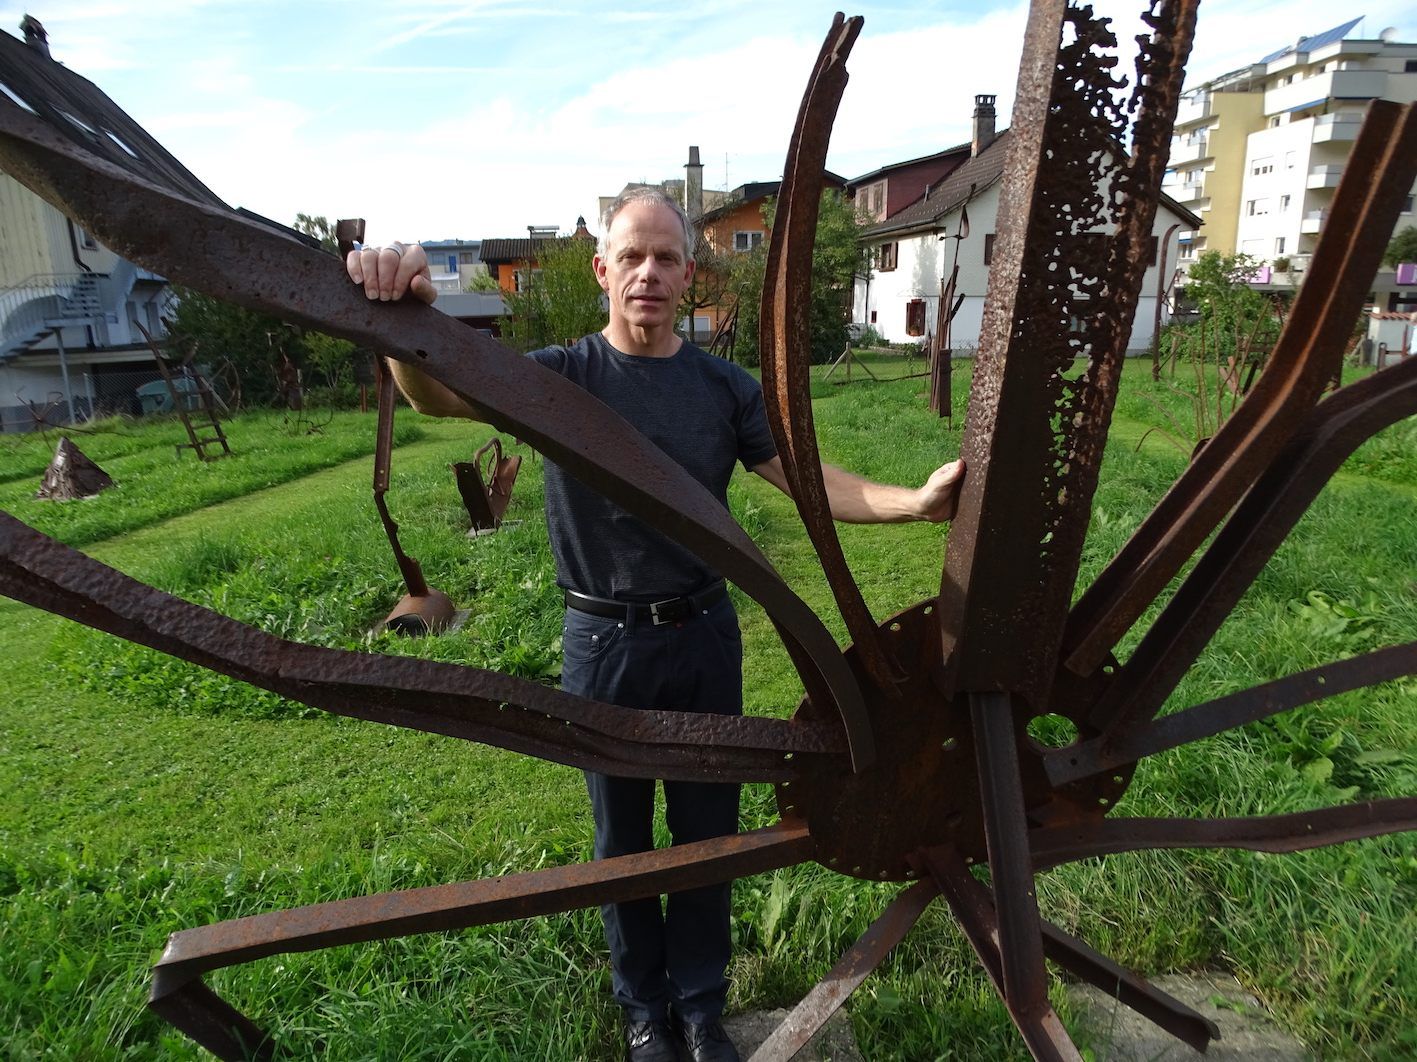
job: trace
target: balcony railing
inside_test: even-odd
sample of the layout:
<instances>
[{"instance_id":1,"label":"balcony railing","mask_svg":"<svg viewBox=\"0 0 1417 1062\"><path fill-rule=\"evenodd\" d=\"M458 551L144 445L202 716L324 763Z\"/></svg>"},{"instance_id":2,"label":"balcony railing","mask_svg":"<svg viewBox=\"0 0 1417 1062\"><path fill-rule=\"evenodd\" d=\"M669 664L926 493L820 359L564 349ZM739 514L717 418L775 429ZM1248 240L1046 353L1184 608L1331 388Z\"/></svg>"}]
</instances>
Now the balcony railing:
<instances>
[{"instance_id":1,"label":"balcony railing","mask_svg":"<svg viewBox=\"0 0 1417 1062\"><path fill-rule=\"evenodd\" d=\"M1334 188L1339 184L1344 167L1337 164L1322 164L1310 168L1307 179L1307 187L1311 189L1328 188Z\"/></svg>"},{"instance_id":2,"label":"balcony railing","mask_svg":"<svg viewBox=\"0 0 1417 1062\"><path fill-rule=\"evenodd\" d=\"M1312 139L1313 143L1352 141L1356 138L1362 123L1362 114L1333 113L1315 117Z\"/></svg>"},{"instance_id":3,"label":"balcony railing","mask_svg":"<svg viewBox=\"0 0 1417 1062\"><path fill-rule=\"evenodd\" d=\"M1384 95L1387 75L1384 71L1366 70L1339 70L1303 79L1268 90L1264 95L1264 110L1267 115L1276 115L1300 108L1306 105L1331 99L1358 100L1375 98Z\"/></svg>"}]
</instances>

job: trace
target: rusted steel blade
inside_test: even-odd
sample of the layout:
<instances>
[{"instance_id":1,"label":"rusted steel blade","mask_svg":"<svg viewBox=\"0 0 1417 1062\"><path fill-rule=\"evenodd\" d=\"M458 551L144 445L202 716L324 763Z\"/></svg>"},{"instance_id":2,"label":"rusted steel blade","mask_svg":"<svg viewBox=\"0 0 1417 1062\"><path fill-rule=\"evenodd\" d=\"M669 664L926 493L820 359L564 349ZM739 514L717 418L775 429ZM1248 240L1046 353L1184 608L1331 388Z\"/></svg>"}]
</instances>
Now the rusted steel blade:
<instances>
[{"instance_id":1,"label":"rusted steel blade","mask_svg":"<svg viewBox=\"0 0 1417 1062\"><path fill-rule=\"evenodd\" d=\"M824 42L802 103L789 147L767 254L760 315L760 359L764 397L769 420L796 506L813 543L862 664L875 683L888 692L903 676L879 637L878 629L846 562L832 518L815 437L811 401L811 280L813 249L830 132L848 77L844 64L863 23L859 17L846 20L838 13Z\"/></svg>"},{"instance_id":2,"label":"rusted steel blade","mask_svg":"<svg viewBox=\"0 0 1417 1062\"><path fill-rule=\"evenodd\" d=\"M373 479L373 492L377 511L409 594L415 596L428 595L429 588L418 562L403 551L398 536L398 526L389 512L385 498L390 482L394 419L396 398L391 374L384 360L376 357L377 421Z\"/></svg>"},{"instance_id":3,"label":"rusted steel blade","mask_svg":"<svg viewBox=\"0 0 1417 1062\"><path fill-rule=\"evenodd\" d=\"M1153 716L1332 475L1360 444L1383 428L1417 412L1417 359L1410 360L1344 388L1314 408L1243 500L1091 712L1092 722L1101 730L1104 744L1122 744Z\"/></svg>"},{"instance_id":4,"label":"rusted steel blade","mask_svg":"<svg viewBox=\"0 0 1417 1062\"><path fill-rule=\"evenodd\" d=\"M1048 1009L1047 984L1033 871L1029 861L1026 812L1009 694L988 692L969 694L985 834L998 918L999 951L1005 1001L1016 1019L1036 1017Z\"/></svg>"},{"instance_id":5,"label":"rusted steel blade","mask_svg":"<svg viewBox=\"0 0 1417 1062\"><path fill-rule=\"evenodd\" d=\"M1058 787L1172 749L1329 697L1417 673L1417 640L1313 668L1171 714L1115 738L1100 737L1046 753L1042 759L1051 784Z\"/></svg>"},{"instance_id":6,"label":"rusted steel blade","mask_svg":"<svg viewBox=\"0 0 1417 1062\"><path fill-rule=\"evenodd\" d=\"M149 1004L188 1035L223 1059L246 1058L244 1051L231 1051L231 1045L248 1043L257 1026L201 985L200 978L211 971L276 955L431 932L442 932L676 892L794 865L810 859L814 846L804 826L780 824L758 831L615 858L481 880L336 901L229 921L172 934L155 970Z\"/></svg>"},{"instance_id":7,"label":"rusted steel blade","mask_svg":"<svg viewBox=\"0 0 1417 1062\"><path fill-rule=\"evenodd\" d=\"M1212 819L1157 818L1117 818L1079 822L1067 826L1047 827L1031 830L1028 841L1036 871L1086 858L1147 849L1180 848L1229 848L1276 853L1290 853L1359 839L1417 830L1417 798L1390 798L1283 815Z\"/></svg>"},{"instance_id":8,"label":"rusted steel blade","mask_svg":"<svg viewBox=\"0 0 1417 1062\"><path fill-rule=\"evenodd\" d=\"M1034 1059L1062 1062L1081 1062L1081 1056L1050 1006L1046 1002L1046 981L1043 1009L1024 1014L1015 1010L1004 987L1003 965L1000 958L1000 930L997 912L990 899L989 890L974 879L958 853L950 846L921 851L917 858L930 873L949 903L964 933L1009 1011Z\"/></svg>"},{"instance_id":9,"label":"rusted steel blade","mask_svg":"<svg viewBox=\"0 0 1417 1062\"><path fill-rule=\"evenodd\" d=\"M1045 956L1072 975L1093 985L1198 1051L1204 1053L1211 1040L1220 1038L1220 1031L1215 1023L1184 1003L1044 919L1042 926Z\"/></svg>"},{"instance_id":10,"label":"rusted steel blade","mask_svg":"<svg viewBox=\"0 0 1417 1062\"><path fill-rule=\"evenodd\" d=\"M1364 125L1349 157L1309 271L1265 370L1245 401L1202 450L1121 551L1075 605L1068 621L1064 653L1067 667L1083 675L1092 672L1280 450L1337 371L1353 325L1362 306L1403 203L1417 177L1417 107L1378 100L1370 104Z\"/></svg>"},{"instance_id":11,"label":"rusted steel blade","mask_svg":"<svg viewBox=\"0 0 1417 1062\"><path fill-rule=\"evenodd\" d=\"M139 179L70 144L34 116L0 96L0 167L59 209L77 219L114 251L188 287L351 341L413 365L456 392L494 426L533 445L585 483L698 554L760 603L794 646L793 656L809 689L831 697L843 720L855 769L869 765L874 753L861 690L829 632L807 605L791 591L722 506L678 464L606 406L569 381L416 300L371 304L328 255L229 212L182 198Z\"/></svg>"},{"instance_id":12,"label":"rusted steel blade","mask_svg":"<svg viewBox=\"0 0 1417 1062\"><path fill-rule=\"evenodd\" d=\"M939 615L947 662L946 691L1007 690L1025 695L1039 712L1045 709L1078 568L1121 368L1146 264L1158 194L1195 18L1195 0L1161 3L1147 19L1155 31L1137 60L1137 87L1125 105L1116 100L1108 50L1117 44L1105 20L1093 16L1092 9L1036 0L1030 11L998 211L997 239L962 452L969 469L947 546ZM1128 111L1133 155L1127 159L1118 145L1128 140Z\"/></svg>"},{"instance_id":13,"label":"rusted steel blade","mask_svg":"<svg viewBox=\"0 0 1417 1062\"><path fill-rule=\"evenodd\" d=\"M1076 976L1091 983L1202 1053L1210 1040L1219 1037L1219 1031L1213 1022L1139 976L1121 966L1046 920L1042 920L1043 947L1046 957ZM951 901L958 916L961 906L969 912L971 920L992 925L996 915L990 890L970 874L953 851L941 849L925 854L937 881L947 876ZM989 946L996 947L997 929L990 929ZM990 973L998 984L996 955Z\"/></svg>"},{"instance_id":14,"label":"rusted steel blade","mask_svg":"<svg viewBox=\"0 0 1417 1062\"><path fill-rule=\"evenodd\" d=\"M934 880L920 880L899 894L817 985L803 999L751 1056L750 1062L783 1062L796 1056L838 1010L849 996L880 964L916 923L940 890Z\"/></svg>"},{"instance_id":15,"label":"rusted steel blade","mask_svg":"<svg viewBox=\"0 0 1417 1062\"><path fill-rule=\"evenodd\" d=\"M501 673L431 661L327 649L285 641L140 583L35 531L0 511L0 593L333 713L488 743L572 766L625 776L718 781L775 781L792 777L816 754L846 751L835 727L765 719L667 711L641 711L595 702Z\"/></svg>"}]
</instances>

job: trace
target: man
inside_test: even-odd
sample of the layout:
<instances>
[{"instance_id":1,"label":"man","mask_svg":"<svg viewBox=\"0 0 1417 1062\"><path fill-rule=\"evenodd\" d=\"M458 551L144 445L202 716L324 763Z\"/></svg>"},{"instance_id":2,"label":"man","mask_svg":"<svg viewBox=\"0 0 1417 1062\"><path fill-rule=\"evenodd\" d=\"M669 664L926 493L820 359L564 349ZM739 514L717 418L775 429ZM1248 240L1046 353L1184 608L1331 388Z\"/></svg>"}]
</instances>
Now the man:
<instances>
[{"instance_id":1,"label":"man","mask_svg":"<svg viewBox=\"0 0 1417 1062\"><path fill-rule=\"evenodd\" d=\"M629 707L742 714L742 651L737 622L721 576L688 551L546 462L546 510L552 549L566 604L562 685L569 692ZM742 369L687 343L673 331L681 299L694 274L694 230L681 208L657 189L635 189L621 196L606 210L594 270L610 306L606 329L573 345L532 352L530 357L571 379L616 410L727 505L726 487L738 461L787 493L787 480L767 425L760 386ZM675 1062L678 1040L696 1062L737 1062L738 1054L721 1027L730 951L729 883L669 895L662 911L658 898L603 907L603 920L612 962L614 994L625 1015L627 1057L633 1062ZM917 490L874 483L829 465L823 471L834 518L851 522L943 521L953 516L962 467L957 461L940 468ZM594 820L596 859L652 849L654 782L586 773ZM665 782L666 818L675 845L737 832L738 785ZM421 247L352 251L346 269L371 299L394 300L408 292L430 303L436 296ZM408 366L392 362L395 380L417 410L437 416L477 416L455 393Z\"/></svg>"}]
</instances>

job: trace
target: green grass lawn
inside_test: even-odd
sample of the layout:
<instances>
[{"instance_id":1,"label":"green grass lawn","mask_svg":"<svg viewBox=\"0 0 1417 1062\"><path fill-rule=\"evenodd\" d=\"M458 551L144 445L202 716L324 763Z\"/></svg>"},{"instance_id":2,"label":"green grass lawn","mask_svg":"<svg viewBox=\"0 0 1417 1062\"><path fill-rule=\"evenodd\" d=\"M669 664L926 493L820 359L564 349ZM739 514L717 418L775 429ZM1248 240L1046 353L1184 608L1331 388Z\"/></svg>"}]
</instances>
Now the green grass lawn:
<instances>
[{"instance_id":1,"label":"green grass lawn","mask_svg":"<svg viewBox=\"0 0 1417 1062\"><path fill-rule=\"evenodd\" d=\"M579 772L485 747L327 716L1 599L0 642L8 678L0 722L0 1058L190 1059L203 1053L144 1009L149 968L171 930L322 900L535 869L589 858L590 821ZM461 631L411 643L366 634L402 592L369 496L373 415L342 414L316 437L286 434L277 415L232 422L237 459L206 466L172 456L180 426L143 426L75 440L120 481L113 498L59 505L28 501L53 443L0 441L0 506L127 572L276 634L325 645L427 655L551 681L559 664L560 615L540 511L541 461L525 460L504 531L471 541L447 464L466 459L491 429L419 418L403 411L390 504L430 581L472 612ZM1039 879L1044 914L1128 965L1149 973L1204 967L1231 970L1322 1058L1407 1058L1417 1051L1417 847L1411 834L1290 856L1164 852L1112 857L1063 868ZM302 1057L318 1049L330 1058L617 1059L618 1026L596 913L584 913L270 959L213 976L213 985ZM1404 423L1365 445L1303 520L1171 700L1177 708L1356 652L1417 638L1417 424ZM1417 792L1417 678L1338 698L1142 764L1120 814L1258 815ZM948 913L935 909L848 1005L868 1059L1026 1057ZM736 883L733 1009L793 1005L883 908L898 887L858 883L810 865ZM958 451L968 381L957 371L953 430L924 409L924 379L813 385L824 457L874 478L914 483ZM1187 398L1130 365L1094 511L1083 580L1098 572L1183 467L1183 451L1148 428L1186 417ZM846 554L878 619L936 593L946 528L906 525L840 528ZM755 477L739 476L729 494L734 511L793 586L844 637L819 567L789 502ZM762 610L735 592L743 617L750 712L789 715L802 690ZM744 827L776 819L770 787L745 787ZM865 355L877 375L899 377L924 367L897 356Z\"/></svg>"}]
</instances>

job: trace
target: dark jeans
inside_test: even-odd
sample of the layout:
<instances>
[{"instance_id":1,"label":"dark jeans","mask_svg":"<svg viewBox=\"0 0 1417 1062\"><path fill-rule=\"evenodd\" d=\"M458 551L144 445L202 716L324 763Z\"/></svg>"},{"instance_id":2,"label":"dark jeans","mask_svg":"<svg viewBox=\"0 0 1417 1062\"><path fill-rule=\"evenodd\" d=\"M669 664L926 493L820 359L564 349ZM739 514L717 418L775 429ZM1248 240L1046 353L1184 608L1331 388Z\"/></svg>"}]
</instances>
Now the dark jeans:
<instances>
[{"instance_id":1,"label":"dark jeans","mask_svg":"<svg viewBox=\"0 0 1417 1062\"><path fill-rule=\"evenodd\" d=\"M593 616L568 608L565 615L562 686L566 691L622 706L740 715L742 711L742 645L732 603L726 599L680 624L653 625ZM630 1021L664 1019L670 1006L685 1021L704 1022L721 1016L727 993L726 969L731 955L730 908L731 882L670 894L662 908L659 897L601 907L612 964L614 996ZM652 850L655 781L585 773L595 824L596 859ZM737 833L739 786L735 784L665 781L666 820L674 845Z\"/></svg>"}]
</instances>

